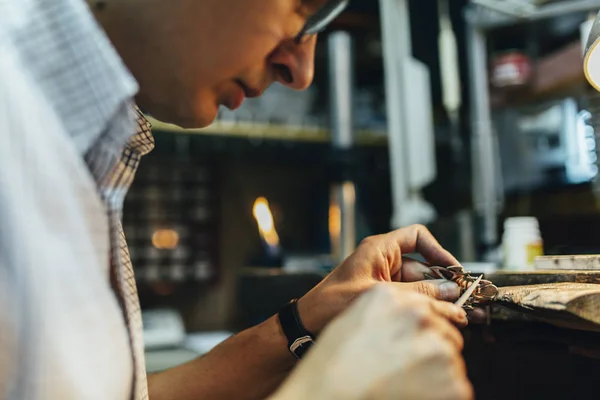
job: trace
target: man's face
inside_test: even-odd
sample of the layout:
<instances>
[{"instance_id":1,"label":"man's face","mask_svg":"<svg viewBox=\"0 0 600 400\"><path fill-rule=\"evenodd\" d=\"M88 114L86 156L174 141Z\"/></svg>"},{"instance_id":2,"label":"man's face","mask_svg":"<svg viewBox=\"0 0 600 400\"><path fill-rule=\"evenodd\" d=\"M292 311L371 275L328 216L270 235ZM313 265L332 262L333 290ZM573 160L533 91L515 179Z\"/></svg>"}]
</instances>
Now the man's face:
<instances>
[{"instance_id":1,"label":"man's face","mask_svg":"<svg viewBox=\"0 0 600 400\"><path fill-rule=\"evenodd\" d=\"M187 127L203 127L213 122L220 104L235 110L245 98L259 96L275 80L295 89L305 89L313 80L315 37L310 37L300 45L295 42L296 35L300 32L308 17L325 4L327 0L111 0L107 0L105 10L98 14L114 44L140 84L141 89L137 100L140 106L155 117Z\"/></svg>"}]
</instances>

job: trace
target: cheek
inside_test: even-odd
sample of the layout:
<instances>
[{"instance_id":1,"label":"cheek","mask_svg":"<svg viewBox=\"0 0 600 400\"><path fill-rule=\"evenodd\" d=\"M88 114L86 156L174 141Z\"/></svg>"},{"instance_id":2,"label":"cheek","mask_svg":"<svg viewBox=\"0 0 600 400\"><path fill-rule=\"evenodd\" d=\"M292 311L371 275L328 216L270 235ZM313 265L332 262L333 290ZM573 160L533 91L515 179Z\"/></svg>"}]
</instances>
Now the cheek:
<instances>
[{"instance_id":1,"label":"cheek","mask_svg":"<svg viewBox=\"0 0 600 400\"><path fill-rule=\"evenodd\" d=\"M256 34L238 35L233 39L222 43L212 52L214 58L211 62L220 75L231 78L239 76L242 72L255 67L265 65L268 57L278 45L279 41L275 35L261 32L254 33Z\"/></svg>"},{"instance_id":2,"label":"cheek","mask_svg":"<svg viewBox=\"0 0 600 400\"><path fill-rule=\"evenodd\" d=\"M179 80L189 83L195 82L197 87L212 87L218 83L238 77L247 70L254 70L265 65L267 58L280 42L301 28L302 20L296 12L297 0L178 0L169 19L178 22L170 30L163 32L162 39L166 51L170 53L173 66L179 73Z\"/></svg>"},{"instance_id":3,"label":"cheek","mask_svg":"<svg viewBox=\"0 0 600 400\"><path fill-rule=\"evenodd\" d=\"M289 36L290 30L295 28L297 16L294 12L293 1L287 0L253 0L235 1L224 10L225 3L232 3L232 0L219 0L218 10L213 10L210 20L206 24L196 25L196 32L192 37L188 47L197 51L196 57L199 63L205 63L211 70L206 72L210 75L217 73L221 76L236 76L242 71L265 63L268 56L277 46L283 40Z\"/></svg>"}]
</instances>

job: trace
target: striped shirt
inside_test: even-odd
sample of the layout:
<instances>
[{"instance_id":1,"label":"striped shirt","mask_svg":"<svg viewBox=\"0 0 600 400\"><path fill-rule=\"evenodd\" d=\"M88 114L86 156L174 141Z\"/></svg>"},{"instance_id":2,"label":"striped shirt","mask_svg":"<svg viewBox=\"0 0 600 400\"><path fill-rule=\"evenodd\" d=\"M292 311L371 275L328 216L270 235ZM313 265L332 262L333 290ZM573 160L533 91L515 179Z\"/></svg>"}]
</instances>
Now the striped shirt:
<instances>
[{"instance_id":1,"label":"striped shirt","mask_svg":"<svg viewBox=\"0 0 600 400\"><path fill-rule=\"evenodd\" d=\"M140 308L133 272L121 223L123 201L141 157L152 149L154 144L149 125L132 100L139 87L82 0L0 0L0 305L0 399L146 399L147 391Z\"/></svg>"}]
</instances>

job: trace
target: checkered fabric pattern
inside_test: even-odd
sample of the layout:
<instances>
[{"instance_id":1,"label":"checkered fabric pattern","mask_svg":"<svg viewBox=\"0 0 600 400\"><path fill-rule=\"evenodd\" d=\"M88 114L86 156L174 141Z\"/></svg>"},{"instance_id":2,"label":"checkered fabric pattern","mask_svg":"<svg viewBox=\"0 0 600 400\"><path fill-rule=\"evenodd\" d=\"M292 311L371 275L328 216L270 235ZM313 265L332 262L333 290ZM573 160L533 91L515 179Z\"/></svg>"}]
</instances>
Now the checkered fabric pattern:
<instances>
[{"instance_id":1,"label":"checkered fabric pattern","mask_svg":"<svg viewBox=\"0 0 600 400\"><path fill-rule=\"evenodd\" d=\"M18 66L19 76L33 85L38 96L30 96L41 104L39 110L50 112L58 122L52 125L58 138L63 132L85 163L73 163L84 170L87 165L107 212L110 235L110 262L111 274L128 330L133 360L132 398L136 400L148 398L147 390L141 312L131 263L121 223L123 200L132 181L141 157L154 147L150 126L131 100L139 88L83 0L0 0L0 50L8 52ZM39 386L20 385L21 393L31 393L25 398L45 398L43 385L50 384L52 377L36 381L32 370L22 366L17 368L17 379L22 378ZM105 222L94 213L69 222L90 228L86 233L102 238ZM3 140L10 134L20 135L19 126L11 125L11 113L4 115L6 131L0 133ZM102 260L105 249L100 246L80 252L91 260ZM86 193L79 201L89 200L89 204L76 204L79 210L97 210L93 197ZM105 304L94 298L88 303L96 307L97 312L111 307L110 299L104 298ZM93 382L71 382L79 390L94 387ZM70 399L77 391L67 392L64 384L56 390L63 390L61 398ZM51 198L57 194L47 191L40 194L40 198ZM23 335L21 348L31 351L30 346ZM76 170L72 175L81 179L90 177ZM10 287L18 296L25 292L17 287ZM6 319L0 311L0 332ZM64 353L72 361L82 356ZM69 254L78 254L76 249L66 248ZM67 188L69 176L60 181ZM29 223L37 215L23 217ZM64 304L56 292L56 304ZM77 318L86 316L73 313L71 318ZM4 388L0 378L0 398ZM29 326L25 329L37 330L38 326ZM67 373L75 373L70 364ZM2 354L0 354L0 373L2 369ZM78 288L77 295L87 288ZM7 107L0 112L9 110L8 103L3 103ZM0 257L0 268L5 260ZM87 297L97 295L90 291ZM91 269L90 274L99 273Z\"/></svg>"},{"instance_id":2,"label":"checkered fabric pattern","mask_svg":"<svg viewBox=\"0 0 600 400\"><path fill-rule=\"evenodd\" d=\"M145 118L139 108L135 107L137 127L136 132L131 138L126 146L120 159L106 175L97 177L100 193L107 206L110 227L111 241L111 267L116 278L116 287L129 331L135 369L134 374L133 398L137 400L148 399L148 394L144 353L142 317L133 269L125 236L122 225L122 208L125 195L132 182L139 164L141 157L151 151L154 147L154 141L151 131L151 126ZM102 164L102 157L91 157L87 157L90 170L94 171L97 164Z\"/></svg>"}]
</instances>

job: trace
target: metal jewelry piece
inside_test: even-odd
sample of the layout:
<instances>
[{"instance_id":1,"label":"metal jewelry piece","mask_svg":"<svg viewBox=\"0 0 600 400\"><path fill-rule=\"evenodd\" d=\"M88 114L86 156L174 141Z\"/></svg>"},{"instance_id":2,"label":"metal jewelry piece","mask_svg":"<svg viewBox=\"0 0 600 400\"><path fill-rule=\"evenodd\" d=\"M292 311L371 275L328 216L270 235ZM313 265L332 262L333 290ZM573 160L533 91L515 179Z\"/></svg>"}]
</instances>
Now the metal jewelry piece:
<instances>
[{"instance_id":1,"label":"metal jewelry piece","mask_svg":"<svg viewBox=\"0 0 600 400\"><path fill-rule=\"evenodd\" d=\"M454 304L460 306L460 307L464 306L471 297L474 292L479 286L481 279L482 281L483 275L481 275L475 280L459 298Z\"/></svg>"},{"instance_id":2,"label":"metal jewelry piece","mask_svg":"<svg viewBox=\"0 0 600 400\"><path fill-rule=\"evenodd\" d=\"M433 267L429 267L432 273L424 275L428 279L445 279L453 281L459 286L461 295L475 282L477 278L472 276L470 271L466 271L462 266L441 267L435 266ZM498 292L498 288L490 281L482 279L479 284L470 297L463 306L464 309L469 310L473 309L473 305L482 304L492 301L496 296Z\"/></svg>"}]
</instances>

